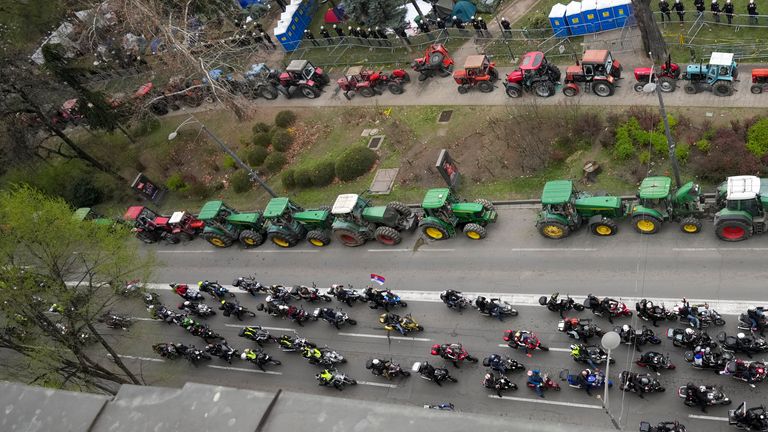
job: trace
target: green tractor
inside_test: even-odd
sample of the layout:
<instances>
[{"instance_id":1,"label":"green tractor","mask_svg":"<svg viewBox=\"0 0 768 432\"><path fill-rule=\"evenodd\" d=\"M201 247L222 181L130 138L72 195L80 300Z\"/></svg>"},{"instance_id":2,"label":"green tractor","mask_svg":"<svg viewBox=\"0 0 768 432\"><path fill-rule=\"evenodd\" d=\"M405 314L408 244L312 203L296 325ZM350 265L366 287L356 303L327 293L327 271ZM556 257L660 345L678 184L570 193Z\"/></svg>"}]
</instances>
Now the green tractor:
<instances>
[{"instance_id":1,"label":"green tractor","mask_svg":"<svg viewBox=\"0 0 768 432\"><path fill-rule=\"evenodd\" d=\"M612 236L619 230L615 221L627 215L628 205L622 202L621 198L616 196L593 196L587 193L577 191L571 180L556 180L547 182L544 187L541 198L542 208L537 217L536 227L540 234L551 239L563 239L583 225L588 225L589 231L598 236Z\"/></svg>"},{"instance_id":2,"label":"green tractor","mask_svg":"<svg viewBox=\"0 0 768 432\"><path fill-rule=\"evenodd\" d=\"M223 248L231 246L235 241L239 241L246 247L256 247L263 243L266 233L264 217L258 212L239 213L221 201L209 201L201 209L198 219L206 224L201 236L208 242L217 247Z\"/></svg>"},{"instance_id":3,"label":"green tractor","mask_svg":"<svg viewBox=\"0 0 768 432\"><path fill-rule=\"evenodd\" d=\"M755 176L736 176L727 178L726 182L718 186L716 200L719 211L715 214L714 223L716 235L722 240L732 242L745 240L753 235L766 233L766 208L768 208L768 178L759 178Z\"/></svg>"},{"instance_id":4,"label":"green tractor","mask_svg":"<svg viewBox=\"0 0 768 432\"><path fill-rule=\"evenodd\" d=\"M448 187L428 190L421 204L425 214L419 224L419 228L426 237L436 240L446 239L455 236L459 227L466 236L473 240L482 239L487 236L486 226L496 221L497 213L492 203L484 199L478 199L473 202L460 202Z\"/></svg>"},{"instance_id":5,"label":"green tractor","mask_svg":"<svg viewBox=\"0 0 768 432\"><path fill-rule=\"evenodd\" d=\"M701 229L701 219L704 215L704 197L698 184L691 182L686 183L673 193L671 185L671 178L662 176L646 177L641 183L638 192L638 198L631 211L633 228L640 234L655 234L660 230L663 223L672 221L679 222L681 231L688 233L698 233Z\"/></svg>"},{"instance_id":6,"label":"green tractor","mask_svg":"<svg viewBox=\"0 0 768 432\"><path fill-rule=\"evenodd\" d=\"M97 225L109 227L113 227L120 223L120 222L114 219L104 217L100 215L90 208L84 207L76 210L73 215L73 220L80 221L90 221Z\"/></svg>"},{"instance_id":7,"label":"green tractor","mask_svg":"<svg viewBox=\"0 0 768 432\"><path fill-rule=\"evenodd\" d=\"M356 194L343 194L338 196L332 208L331 212L335 219L332 225L333 236L346 246L353 247L363 245L367 240L374 239L385 245L396 245L402 241L401 232L415 229L417 222L416 215L404 204L397 202L392 202L384 206L371 206L369 201Z\"/></svg>"},{"instance_id":8,"label":"green tractor","mask_svg":"<svg viewBox=\"0 0 768 432\"><path fill-rule=\"evenodd\" d=\"M306 211L285 197L270 199L263 215L268 224L267 231L267 237L277 246L286 248L295 246L301 240L305 238L314 246L322 247L330 243L331 224L333 219L328 208L323 208Z\"/></svg>"}]
</instances>

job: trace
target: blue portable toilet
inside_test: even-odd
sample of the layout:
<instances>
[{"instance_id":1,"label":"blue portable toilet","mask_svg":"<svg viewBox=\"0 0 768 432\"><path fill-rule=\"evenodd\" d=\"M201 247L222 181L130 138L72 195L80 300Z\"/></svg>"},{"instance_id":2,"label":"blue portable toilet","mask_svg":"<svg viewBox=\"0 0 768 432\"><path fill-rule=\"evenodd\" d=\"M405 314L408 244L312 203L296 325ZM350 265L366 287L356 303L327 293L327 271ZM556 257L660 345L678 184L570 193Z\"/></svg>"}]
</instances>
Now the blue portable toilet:
<instances>
[{"instance_id":1,"label":"blue portable toilet","mask_svg":"<svg viewBox=\"0 0 768 432\"><path fill-rule=\"evenodd\" d=\"M600 25L600 30L605 31L615 29L616 27L612 5L612 0L597 0L596 5L597 12Z\"/></svg>"},{"instance_id":2,"label":"blue portable toilet","mask_svg":"<svg viewBox=\"0 0 768 432\"><path fill-rule=\"evenodd\" d=\"M571 35L582 35L586 33L586 27L583 22L581 15L581 3L576 1L571 1L566 7L566 18Z\"/></svg>"},{"instance_id":3,"label":"blue portable toilet","mask_svg":"<svg viewBox=\"0 0 768 432\"><path fill-rule=\"evenodd\" d=\"M623 27L631 14L631 4L630 0L613 0L611 5L614 13L614 20L617 28Z\"/></svg>"},{"instance_id":4,"label":"blue portable toilet","mask_svg":"<svg viewBox=\"0 0 768 432\"><path fill-rule=\"evenodd\" d=\"M597 0L582 0L581 5L581 10L582 20L585 24L587 33L592 33L599 32L600 30L599 20L597 12Z\"/></svg>"},{"instance_id":5,"label":"blue portable toilet","mask_svg":"<svg viewBox=\"0 0 768 432\"><path fill-rule=\"evenodd\" d=\"M560 3L553 4L553 6L549 15L549 20L553 30L555 37L567 37L569 33L567 22L565 17L566 11L566 6Z\"/></svg>"}]
</instances>

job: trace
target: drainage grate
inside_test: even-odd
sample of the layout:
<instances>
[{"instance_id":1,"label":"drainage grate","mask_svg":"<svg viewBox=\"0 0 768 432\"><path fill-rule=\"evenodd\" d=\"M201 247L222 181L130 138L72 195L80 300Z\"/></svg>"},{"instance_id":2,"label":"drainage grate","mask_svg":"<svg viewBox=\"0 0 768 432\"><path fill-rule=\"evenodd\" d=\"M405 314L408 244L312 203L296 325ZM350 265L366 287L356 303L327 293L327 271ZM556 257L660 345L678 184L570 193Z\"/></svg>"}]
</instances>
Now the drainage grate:
<instances>
[{"instance_id":1,"label":"drainage grate","mask_svg":"<svg viewBox=\"0 0 768 432\"><path fill-rule=\"evenodd\" d=\"M375 151L378 150L381 146L384 140L385 136L383 135L379 135L371 137L367 145L368 148Z\"/></svg>"},{"instance_id":2,"label":"drainage grate","mask_svg":"<svg viewBox=\"0 0 768 432\"><path fill-rule=\"evenodd\" d=\"M453 112L453 110L447 110L441 112L437 121L439 123L448 123L451 119Z\"/></svg>"}]
</instances>

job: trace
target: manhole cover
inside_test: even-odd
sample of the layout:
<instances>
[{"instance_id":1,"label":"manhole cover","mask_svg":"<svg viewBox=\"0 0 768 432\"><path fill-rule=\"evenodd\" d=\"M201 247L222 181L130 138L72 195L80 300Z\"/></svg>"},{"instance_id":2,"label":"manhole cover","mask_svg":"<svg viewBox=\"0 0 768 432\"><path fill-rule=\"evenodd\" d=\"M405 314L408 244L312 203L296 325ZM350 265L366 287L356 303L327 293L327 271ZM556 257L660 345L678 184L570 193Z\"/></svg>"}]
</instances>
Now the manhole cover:
<instances>
[{"instance_id":1,"label":"manhole cover","mask_svg":"<svg viewBox=\"0 0 768 432\"><path fill-rule=\"evenodd\" d=\"M368 143L368 148L375 151L378 150L381 146L385 137L384 135L379 135L371 137Z\"/></svg>"},{"instance_id":2,"label":"manhole cover","mask_svg":"<svg viewBox=\"0 0 768 432\"><path fill-rule=\"evenodd\" d=\"M450 120L452 116L453 110L447 110L441 112L438 119L438 123L448 123Z\"/></svg>"}]
</instances>

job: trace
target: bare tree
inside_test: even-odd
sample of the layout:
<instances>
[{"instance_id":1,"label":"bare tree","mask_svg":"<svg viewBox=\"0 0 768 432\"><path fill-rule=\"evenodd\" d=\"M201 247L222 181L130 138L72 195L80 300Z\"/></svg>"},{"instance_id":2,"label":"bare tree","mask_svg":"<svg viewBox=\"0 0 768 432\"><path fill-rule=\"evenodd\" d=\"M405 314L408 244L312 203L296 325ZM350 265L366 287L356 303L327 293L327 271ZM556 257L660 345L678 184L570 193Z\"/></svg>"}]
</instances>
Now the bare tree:
<instances>
[{"instance_id":1,"label":"bare tree","mask_svg":"<svg viewBox=\"0 0 768 432\"><path fill-rule=\"evenodd\" d=\"M651 0L631 0L634 13L641 36L645 52L651 54L653 60L657 63L662 63L666 60L668 53L666 43L656 22L650 7Z\"/></svg>"}]
</instances>

